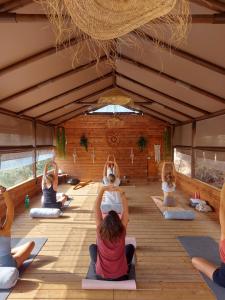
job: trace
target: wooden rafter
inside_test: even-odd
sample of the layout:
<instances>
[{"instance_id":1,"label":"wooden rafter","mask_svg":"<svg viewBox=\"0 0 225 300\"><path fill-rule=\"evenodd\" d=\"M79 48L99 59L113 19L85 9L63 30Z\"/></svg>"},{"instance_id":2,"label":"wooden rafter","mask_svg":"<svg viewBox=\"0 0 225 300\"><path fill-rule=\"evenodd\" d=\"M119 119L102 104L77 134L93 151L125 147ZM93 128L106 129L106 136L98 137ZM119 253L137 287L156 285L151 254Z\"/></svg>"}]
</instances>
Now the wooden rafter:
<instances>
[{"instance_id":1,"label":"wooden rafter","mask_svg":"<svg viewBox=\"0 0 225 300\"><path fill-rule=\"evenodd\" d=\"M225 3L217 0L190 0L190 2L194 3L212 10L220 12L225 12Z\"/></svg>"},{"instance_id":2,"label":"wooden rafter","mask_svg":"<svg viewBox=\"0 0 225 300\"><path fill-rule=\"evenodd\" d=\"M175 103L177 103L184 106L188 108L199 112L203 114L208 114L209 112L191 104L185 102L177 98L171 96L167 94L155 89L156 88L149 87L148 85L144 84L139 81L133 79L129 77L117 72L117 77L120 77L125 79L146 89L155 94L158 96L162 96L166 98ZM155 101L157 101L156 99Z\"/></svg>"},{"instance_id":3,"label":"wooden rafter","mask_svg":"<svg viewBox=\"0 0 225 300\"><path fill-rule=\"evenodd\" d=\"M129 93L132 93L133 95L143 99L146 100L147 104L155 103L161 105L162 107L167 109L170 110L170 111L183 116L184 117L188 119L194 119L189 115L184 113L169 106L156 101L145 97L140 93L136 93L129 89L125 88L121 85L117 85L119 84L116 85L122 90ZM137 103L138 105L138 102Z\"/></svg>"},{"instance_id":4,"label":"wooden rafter","mask_svg":"<svg viewBox=\"0 0 225 300\"><path fill-rule=\"evenodd\" d=\"M150 115L149 116L159 120L163 122L165 122L170 124L172 123L168 121L159 117L160 116L157 116L153 113L143 107L140 106L142 105L137 104L138 107L139 105L139 110L144 114ZM169 119L171 118L167 117L165 118ZM135 109L137 109L136 106Z\"/></svg>"},{"instance_id":5,"label":"wooden rafter","mask_svg":"<svg viewBox=\"0 0 225 300\"><path fill-rule=\"evenodd\" d=\"M51 84L59 80L61 80L66 78L69 76L74 75L82 71L84 71L92 67L97 63L96 59L89 62L85 64L70 70L63 73L61 73L46 80L39 82L32 86L16 93L0 100L0 104L2 104L13 100L20 96L24 96L31 92L36 91L34 90L39 89L47 85L47 84ZM99 58L99 63L103 62L107 60L106 56L103 56Z\"/></svg>"},{"instance_id":6,"label":"wooden rafter","mask_svg":"<svg viewBox=\"0 0 225 300\"><path fill-rule=\"evenodd\" d=\"M64 92L52 97L41 102L37 104L31 106L16 113L19 115L23 114L29 111L34 109L35 108L42 106L44 104L51 102L53 102L63 96L67 96L72 93L76 92L82 89L90 86L104 79L108 78L112 76L112 72L109 72L103 76L87 82L79 86L72 89L70 89Z\"/></svg>"},{"instance_id":7,"label":"wooden rafter","mask_svg":"<svg viewBox=\"0 0 225 300\"><path fill-rule=\"evenodd\" d=\"M47 115L51 113L61 109L68 105L75 104L84 104L91 105L97 102L89 102L91 103L81 102L84 101L89 100L91 98L97 95L101 94L110 90L113 88L113 85L109 85L111 86L106 87L95 92L85 96L76 100L74 100L66 104L60 106L56 108L41 114L35 117L37 119Z\"/></svg>"},{"instance_id":8,"label":"wooden rafter","mask_svg":"<svg viewBox=\"0 0 225 300\"><path fill-rule=\"evenodd\" d=\"M76 37L66 44L58 46L56 51L56 47L55 46L51 47L48 48L32 55L16 62L12 64L1 69L0 70L0 76L2 76L21 67L23 67L29 64L37 61L51 55L56 54L61 51L66 50L64 49L72 47L81 42L85 40L87 38L81 37Z\"/></svg>"},{"instance_id":9,"label":"wooden rafter","mask_svg":"<svg viewBox=\"0 0 225 300\"><path fill-rule=\"evenodd\" d=\"M120 55L120 58L117 60L121 60L130 64L138 67L142 69L150 72L173 83L181 85L190 90L202 95L210 98L216 101L224 104L225 103L225 99L210 92L198 87L183 80L181 80L170 75L164 72L158 70L154 68L137 61L134 60L124 55Z\"/></svg>"},{"instance_id":10,"label":"wooden rafter","mask_svg":"<svg viewBox=\"0 0 225 300\"><path fill-rule=\"evenodd\" d=\"M10 0L0 5L0 12L6 12L20 8L32 2L31 0Z\"/></svg>"},{"instance_id":11,"label":"wooden rafter","mask_svg":"<svg viewBox=\"0 0 225 300\"><path fill-rule=\"evenodd\" d=\"M219 66L204 59L189 53L185 51L172 46L162 41L158 41L159 45L163 47L161 48L165 51L166 51L171 54L171 53L178 57L182 58L186 60L204 67L212 71L216 72L220 74L225 75L225 68L221 66ZM133 32L132 34L136 36L137 38L142 40L151 42L154 46L155 40L152 36L151 36L146 33L141 35L136 34L138 33ZM224 22L225 20L225 15L223 15L224 17Z\"/></svg>"},{"instance_id":12,"label":"wooden rafter","mask_svg":"<svg viewBox=\"0 0 225 300\"><path fill-rule=\"evenodd\" d=\"M48 17L44 14L22 14L5 12L3 9L1 12L1 6L0 8L0 23L34 23L39 22L43 23L44 22L48 22ZM225 22L225 18L222 12L218 14L195 14L190 16L189 22L195 24L203 23L204 24L224 24ZM159 18L158 23L162 23L164 21L160 19ZM157 23L157 20L153 21Z\"/></svg>"},{"instance_id":13,"label":"wooden rafter","mask_svg":"<svg viewBox=\"0 0 225 300\"><path fill-rule=\"evenodd\" d=\"M86 108L90 106L88 105L84 105L81 107L76 109L62 115L53 119L48 121L47 123L54 122L52 123L56 123L54 121L63 117L65 117L70 114L73 113L79 112L81 110L85 108L87 109L84 111L88 111L88 108ZM84 113L83 111L82 113Z\"/></svg>"}]
</instances>

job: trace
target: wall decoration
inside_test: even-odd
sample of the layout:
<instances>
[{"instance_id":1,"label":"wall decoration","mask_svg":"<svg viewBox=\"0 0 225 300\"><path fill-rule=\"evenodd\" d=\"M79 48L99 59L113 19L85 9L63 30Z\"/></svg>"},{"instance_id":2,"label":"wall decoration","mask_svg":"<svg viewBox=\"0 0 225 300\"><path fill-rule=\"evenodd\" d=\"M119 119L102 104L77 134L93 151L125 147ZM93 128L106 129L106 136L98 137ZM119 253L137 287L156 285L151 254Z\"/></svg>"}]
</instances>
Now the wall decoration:
<instances>
[{"instance_id":1,"label":"wall decoration","mask_svg":"<svg viewBox=\"0 0 225 300\"><path fill-rule=\"evenodd\" d=\"M137 144L140 150L143 151L144 151L144 150L147 146L148 142L146 138L144 136L140 136L137 142Z\"/></svg>"},{"instance_id":2,"label":"wall decoration","mask_svg":"<svg viewBox=\"0 0 225 300\"><path fill-rule=\"evenodd\" d=\"M77 158L78 158L76 151L76 148L74 148L73 155L73 159L75 164L77 162Z\"/></svg>"},{"instance_id":3,"label":"wall decoration","mask_svg":"<svg viewBox=\"0 0 225 300\"><path fill-rule=\"evenodd\" d=\"M88 139L85 135L86 134L83 134L80 139L80 146L84 147L87 152L88 150L88 142L89 144Z\"/></svg>"},{"instance_id":4,"label":"wall decoration","mask_svg":"<svg viewBox=\"0 0 225 300\"><path fill-rule=\"evenodd\" d=\"M96 155L95 152L95 148L93 148L91 156L92 158L92 163L94 164L95 163L95 159Z\"/></svg>"},{"instance_id":5,"label":"wall decoration","mask_svg":"<svg viewBox=\"0 0 225 300\"><path fill-rule=\"evenodd\" d=\"M108 130L106 134L106 136L107 142L110 147L114 147L118 146L120 142L119 133L120 132L114 131L110 131Z\"/></svg>"},{"instance_id":6,"label":"wall decoration","mask_svg":"<svg viewBox=\"0 0 225 300\"><path fill-rule=\"evenodd\" d=\"M65 128L61 126L56 128L56 149L58 157L60 157L65 158L66 154L66 143Z\"/></svg>"},{"instance_id":7,"label":"wall decoration","mask_svg":"<svg viewBox=\"0 0 225 300\"><path fill-rule=\"evenodd\" d=\"M161 159L160 152L161 145L159 145L155 144L154 146L155 158L155 162L159 163Z\"/></svg>"},{"instance_id":8,"label":"wall decoration","mask_svg":"<svg viewBox=\"0 0 225 300\"><path fill-rule=\"evenodd\" d=\"M131 148L130 156L132 165L133 165L134 161L134 155L133 148Z\"/></svg>"}]
</instances>

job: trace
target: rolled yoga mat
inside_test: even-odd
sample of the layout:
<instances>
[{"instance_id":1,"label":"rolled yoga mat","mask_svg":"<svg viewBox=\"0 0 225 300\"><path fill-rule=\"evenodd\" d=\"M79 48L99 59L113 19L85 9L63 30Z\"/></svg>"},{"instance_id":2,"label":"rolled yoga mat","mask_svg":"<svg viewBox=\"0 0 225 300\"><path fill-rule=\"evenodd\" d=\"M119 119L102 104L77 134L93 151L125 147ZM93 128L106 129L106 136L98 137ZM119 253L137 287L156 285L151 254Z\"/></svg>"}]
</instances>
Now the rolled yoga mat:
<instances>
[{"instance_id":1,"label":"rolled yoga mat","mask_svg":"<svg viewBox=\"0 0 225 300\"><path fill-rule=\"evenodd\" d=\"M31 264L34 259L38 254L46 242L47 240L47 238L42 237L44 238L12 238L11 241L11 246L12 248L23 245L24 244L30 241L34 241L35 242L35 246L29 258L24 262L23 266L20 267L19 271L20 275L24 272L27 267ZM13 289L13 288L10 289L0 290L0 300L6 300Z\"/></svg>"},{"instance_id":2,"label":"rolled yoga mat","mask_svg":"<svg viewBox=\"0 0 225 300\"><path fill-rule=\"evenodd\" d=\"M200 236L196 237L188 236L180 236L182 237L178 237L178 239L184 248L191 258L194 257L202 257L219 266L220 266L221 263L219 253L219 247L217 243L212 238L208 237ZM205 282L215 295L217 300L224 300L225 298L225 288L219 286L209 279L208 277L201 273L202 276Z\"/></svg>"}]
</instances>

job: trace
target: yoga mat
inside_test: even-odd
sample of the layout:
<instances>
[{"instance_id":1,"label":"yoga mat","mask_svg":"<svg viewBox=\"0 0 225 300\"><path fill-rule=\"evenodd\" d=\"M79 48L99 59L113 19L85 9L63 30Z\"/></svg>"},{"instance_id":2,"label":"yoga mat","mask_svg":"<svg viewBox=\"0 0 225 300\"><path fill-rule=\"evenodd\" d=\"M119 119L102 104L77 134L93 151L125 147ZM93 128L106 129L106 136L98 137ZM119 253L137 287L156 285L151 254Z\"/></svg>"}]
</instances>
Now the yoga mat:
<instances>
[{"instance_id":1,"label":"yoga mat","mask_svg":"<svg viewBox=\"0 0 225 300\"><path fill-rule=\"evenodd\" d=\"M34 241L35 242L35 246L29 258L24 262L23 266L21 266L19 270L20 274L21 275L25 270L32 262L34 259L38 254L46 242L47 240L47 238L12 238L11 241L11 247L13 248L24 244L30 241ZM12 289L0 290L0 300L6 300L13 289L14 288L10 288Z\"/></svg>"},{"instance_id":2,"label":"yoga mat","mask_svg":"<svg viewBox=\"0 0 225 300\"><path fill-rule=\"evenodd\" d=\"M218 245L212 238L208 237L198 236L200 237L184 236L180 236L182 237L178 237L178 239L181 243L190 257L196 257L194 256L202 257L206 259L219 266L220 266L221 263L219 253L219 247ZM201 273L202 276L204 280L208 286L213 292L215 295L217 300L224 300L225 298L225 288L219 286L209 279L208 277Z\"/></svg>"}]
</instances>

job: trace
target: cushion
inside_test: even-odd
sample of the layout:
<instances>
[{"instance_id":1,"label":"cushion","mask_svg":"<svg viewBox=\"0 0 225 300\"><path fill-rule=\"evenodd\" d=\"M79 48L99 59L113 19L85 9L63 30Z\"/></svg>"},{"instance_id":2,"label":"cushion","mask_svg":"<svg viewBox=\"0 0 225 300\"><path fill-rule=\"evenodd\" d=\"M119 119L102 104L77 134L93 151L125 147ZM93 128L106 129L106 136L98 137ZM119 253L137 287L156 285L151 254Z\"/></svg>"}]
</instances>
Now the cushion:
<instances>
[{"instance_id":1,"label":"cushion","mask_svg":"<svg viewBox=\"0 0 225 300\"><path fill-rule=\"evenodd\" d=\"M14 286L16 283L19 277L19 270L18 272L17 268L11 267L1 267L0 270L0 289L8 289Z\"/></svg>"},{"instance_id":2,"label":"cushion","mask_svg":"<svg viewBox=\"0 0 225 300\"><path fill-rule=\"evenodd\" d=\"M191 220L195 219L195 213L193 211L189 210L184 210L182 211L164 211L164 213L163 214L165 219L176 219Z\"/></svg>"},{"instance_id":3,"label":"cushion","mask_svg":"<svg viewBox=\"0 0 225 300\"><path fill-rule=\"evenodd\" d=\"M60 217L61 213L62 213L60 209L56 208L32 208L30 211L30 216L33 218L56 218Z\"/></svg>"}]
</instances>

